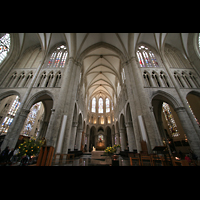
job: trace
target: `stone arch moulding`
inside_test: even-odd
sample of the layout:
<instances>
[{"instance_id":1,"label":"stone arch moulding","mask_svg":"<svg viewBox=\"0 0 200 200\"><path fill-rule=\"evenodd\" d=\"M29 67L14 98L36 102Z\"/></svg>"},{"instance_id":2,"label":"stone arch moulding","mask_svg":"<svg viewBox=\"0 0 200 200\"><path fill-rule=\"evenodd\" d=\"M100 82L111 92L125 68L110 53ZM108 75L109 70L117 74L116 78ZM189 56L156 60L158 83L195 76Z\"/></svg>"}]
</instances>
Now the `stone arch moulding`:
<instances>
[{"instance_id":1,"label":"stone arch moulding","mask_svg":"<svg viewBox=\"0 0 200 200\"><path fill-rule=\"evenodd\" d=\"M38 92L34 94L30 97L28 99L24 106L25 109L30 110L31 106L36 103L36 100L40 97L45 96L43 95L48 95L53 101L53 105L54 103L54 97L52 93L46 90L44 90L39 92Z\"/></svg>"},{"instance_id":2,"label":"stone arch moulding","mask_svg":"<svg viewBox=\"0 0 200 200\"><path fill-rule=\"evenodd\" d=\"M151 104L152 102L152 101L156 96L160 96L162 100L163 97L163 101L167 101L167 103L169 103L174 109L180 107L181 107L180 103L170 94L160 90L157 90L159 91L153 93L150 99L151 99Z\"/></svg>"},{"instance_id":3,"label":"stone arch moulding","mask_svg":"<svg viewBox=\"0 0 200 200\"><path fill-rule=\"evenodd\" d=\"M3 99L12 95L16 95L19 96L20 100L21 100L22 95L18 92L14 90L9 90L11 91L7 91L1 94L0 95L0 101Z\"/></svg>"}]
</instances>

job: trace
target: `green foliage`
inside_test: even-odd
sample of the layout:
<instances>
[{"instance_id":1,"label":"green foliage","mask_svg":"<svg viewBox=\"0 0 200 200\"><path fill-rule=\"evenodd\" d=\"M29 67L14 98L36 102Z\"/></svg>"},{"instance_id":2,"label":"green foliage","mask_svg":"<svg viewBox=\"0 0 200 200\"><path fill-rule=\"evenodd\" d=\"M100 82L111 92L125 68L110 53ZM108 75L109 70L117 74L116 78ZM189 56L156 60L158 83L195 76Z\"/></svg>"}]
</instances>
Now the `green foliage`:
<instances>
[{"instance_id":1,"label":"green foliage","mask_svg":"<svg viewBox=\"0 0 200 200\"><path fill-rule=\"evenodd\" d=\"M114 145L114 147L108 147L104 150L106 154L112 154L116 152L117 147L120 147L120 145Z\"/></svg>"},{"instance_id":2,"label":"green foliage","mask_svg":"<svg viewBox=\"0 0 200 200\"><path fill-rule=\"evenodd\" d=\"M45 142L41 140L37 140L37 141L33 138L29 139L27 139L23 142L25 143L20 144L19 147L19 151L18 156L21 157L25 155L32 156L34 156L38 154L40 150L40 148L43 144Z\"/></svg>"}]
</instances>

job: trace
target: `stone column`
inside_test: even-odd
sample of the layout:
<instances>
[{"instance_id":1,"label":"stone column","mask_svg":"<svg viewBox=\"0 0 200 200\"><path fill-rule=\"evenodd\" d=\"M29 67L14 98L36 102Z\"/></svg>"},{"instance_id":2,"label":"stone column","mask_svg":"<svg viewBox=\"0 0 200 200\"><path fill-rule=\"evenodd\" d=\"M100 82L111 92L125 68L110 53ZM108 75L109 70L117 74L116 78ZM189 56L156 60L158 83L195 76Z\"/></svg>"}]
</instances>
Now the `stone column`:
<instances>
[{"instance_id":1,"label":"stone column","mask_svg":"<svg viewBox=\"0 0 200 200\"><path fill-rule=\"evenodd\" d=\"M176 108L175 110L180 120L181 124L188 139L188 141L190 145L190 147L193 151L198 157L199 161L200 159L200 146L199 148L200 141L190 120L184 107L178 107L180 108Z\"/></svg>"},{"instance_id":2,"label":"stone column","mask_svg":"<svg viewBox=\"0 0 200 200\"><path fill-rule=\"evenodd\" d=\"M74 122L72 123L71 136L69 146L70 150L73 151L74 151L75 142L76 134L77 130L78 122Z\"/></svg>"},{"instance_id":3,"label":"stone column","mask_svg":"<svg viewBox=\"0 0 200 200\"><path fill-rule=\"evenodd\" d=\"M59 95L54 101L55 109L56 107L55 113L51 118L49 122L49 124L52 124L52 129L48 129L46 135L47 145L54 146L55 148L59 134L59 132L62 120L62 116L64 115L63 109L64 107L65 99L67 98L66 94L68 94L68 92L70 81L72 74L74 63L74 58L72 57L70 57L67 65L64 72L63 76L62 83ZM68 117L67 115L67 119L68 121Z\"/></svg>"},{"instance_id":4,"label":"stone column","mask_svg":"<svg viewBox=\"0 0 200 200\"><path fill-rule=\"evenodd\" d=\"M137 149L135 141L135 138L133 130L132 122L130 122L132 121L128 122L124 125L126 125L126 129L128 138L129 150L131 152L133 152L133 149Z\"/></svg>"},{"instance_id":5,"label":"stone column","mask_svg":"<svg viewBox=\"0 0 200 200\"><path fill-rule=\"evenodd\" d=\"M152 150L155 146L160 145L156 136L158 135L157 132L158 130L154 127L156 126L156 122L155 119L152 118L151 112L149 108L151 105L151 101L150 103L148 94L145 89L144 86L142 73L139 67L135 57L132 57L130 60L132 72L133 73L129 72L133 75L133 79L135 83L134 90L135 93L136 91L137 99L138 100L134 100L137 102L137 112L138 116L141 115L143 116L148 138L150 145L150 149Z\"/></svg>"},{"instance_id":6,"label":"stone column","mask_svg":"<svg viewBox=\"0 0 200 200\"><path fill-rule=\"evenodd\" d=\"M120 145L119 137L119 133L115 133L116 141L117 146L119 143Z\"/></svg>"},{"instance_id":7,"label":"stone column","mask_svg":"<svg viewBox=\"0 0 200 200\"><path fill-rule=\"evenodd\" d=\"M83 129L81 128L82 129L77 129L77 134L76 143L76 147L78 150L79 152L81 148L81 142Z\"/></svg>"},{"instance_id":8,"label":"stone column","mask_svg":"<svg viewBox=\"0 0 200 200\"><path fill-rule=\"evenodd\" d=\"M89 152L90 139L90 133L88 133L87 136L87 152Z\"/></svg>"},{"instance_id":9,"label":"stone column","mask_svg":"<svg viewBox=\"0 0 200 200\"><path fill-rule=\"evenodd\" d=\"M126 131L125 133L125 128L123 128L121 129L120 130L121 144L121 151L124 151L126 147L126 141L125 137Z\"/></svg>"},{"instance_id":10,"label":"stone column","mask_svg":"<svg viewBox=\"0 0 200 200\"><path fill-rule=\"evenodd\" d=\"M17 122L14 127L11 124L10 129L13 130L7 133L9 134L7 134L1 147L2 151L3 150L7 147L5 146L9 146L10 150L11 148L15 148L15 146L17 142L22 129L25 121L30 111L31 110L21 109L21 113L20 111L18 118L17 117Z\"/></svg>"}]
</instances>

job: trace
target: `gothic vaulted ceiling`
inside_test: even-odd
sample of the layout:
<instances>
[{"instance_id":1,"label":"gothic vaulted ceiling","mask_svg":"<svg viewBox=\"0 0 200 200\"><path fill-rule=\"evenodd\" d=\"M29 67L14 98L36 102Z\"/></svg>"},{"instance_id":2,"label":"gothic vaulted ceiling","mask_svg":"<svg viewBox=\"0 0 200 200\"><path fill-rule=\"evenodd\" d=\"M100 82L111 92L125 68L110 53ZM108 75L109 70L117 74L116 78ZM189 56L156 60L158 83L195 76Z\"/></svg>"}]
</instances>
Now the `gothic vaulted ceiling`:
<instances>
[{"instance_id":1,"label":"gothic vaulted ceiling","mask_svg":"<svg viewBox=\"0 0 200 200\"><path fill-rule=\"evenodd\" d=\"M166 43L178 49L188 58L188 33L19 33L19 38L20 50L21 54L29 47L38 45L47 53L58 44L64 44L68 47L69 57L74 57L76 60L87 49L92 46L101 42L108 44L119 50L124 56L127 59L135 55L136 49L140 43L145 43L153 47L158 53L162 52L164 48L164 44ZM100 48L95 48L85 54L82 60L82 67L83 76L85 83L85 95L88 91L90 96L101 91L110 96L116 95L116 84L119 80L120 74L120 59L119 55L116 51L102 47L98 47Z\"/></svg>"}]
</instances>

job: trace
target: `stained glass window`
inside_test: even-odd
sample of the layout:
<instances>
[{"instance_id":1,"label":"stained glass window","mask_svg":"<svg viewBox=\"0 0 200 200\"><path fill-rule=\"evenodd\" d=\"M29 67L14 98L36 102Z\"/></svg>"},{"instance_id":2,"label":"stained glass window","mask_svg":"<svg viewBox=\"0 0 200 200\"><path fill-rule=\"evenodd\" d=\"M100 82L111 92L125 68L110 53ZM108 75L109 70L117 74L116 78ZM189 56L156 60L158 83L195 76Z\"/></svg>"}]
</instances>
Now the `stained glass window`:
<instances>
[{"instance_id":1,"label":"stained glass window","mask_svg":"<svg viewBox=\"0 0 200 200\"><path fill-rule=\"evenodd\" d=\"M145 67L143 59L141 54L138 50L137 53L137 54L139 62L141 67Z\"/></svg>"},{"instance_id":2,"label":"stained glass window","mask_svg":"<svg viewBox=\"0 0 200 200\"><path fill-rule=\"evenodd\" d=\"M63 52L58 52L55 62L53 67L58 67L58 63L59 64L62 53Z\"/></svg>"},{"instance_id":3,"label":"stained glass window","mask_svg":"<svg viewBox=\"0 0 200 200\"><path fill-rule=\"evenodd\" d=\"M198 41L198 45L200 51L200 34L199 32Z\"/></svg>"},{"instance_id":4,"label":"stained glass window","mask_svg":"<svg viewBox=\"0 0 200 200\"><path fill-rule=\"evenodd\" d=\"M192 114L199 127L200 127L200 124L198 120L194 114L192 109L188 101L186 100Z\"/></svg>"},{"instance_id":5,"label":"stained glass window","mask_svg":"<svg viewBox=\"0 0 200 200\"><path fill-rule=\"evenodd\" d=\"M157 62L154 54L150 51L149 50L149 54L155 67L159 67L158 63Z\"/></svg>"},{"instance_id":6,"label":"stained glass window","mask_svg":"<svg viewBox=\"0 0 200 200\"><path fill-rule=\"evenodd\" d=\"M96 112L96 98L93 98L92 101L92 112Z\"/></svg>"},{"instance_id":7,"label":"stained glass window","mask_svg":"<svg viewBox=\"0 0 200 200\"><path fill-rule=\"evenodd\" d=\"M20 105L19 98L19 96L16 96L15 100L13 102L11 107L0 128L0 135L2 134L6 134L9 128L9 127L11 124Z\"/></svg>"},{"instance_id":8,"label":"stained glass window","mask_svg":"<svg viewBox=\"0 0 200 200\"><path fill-rule=\"evenodd\" d=\"M141 67L159 67L159 66L154 54L146 47L145 46L141 46L137 49L139 50L136 52L140 66Z\"/></svg>"},{"instance_id":9,"label":"stained glass window","mask_svg":"<svg viewBox=\"0 0 200 200\"><path fill-rule=\"evenodd\" d=\"M10 45L10 34L6 33L8 34L6 34L2 37L0 39L0 63L6 58L8 51L9 53Z\"/></svg>"},{"instance_id":10,"label":"stained glass window","mask_svg":"<svg viewBox=\"0 0 200 200\"><path fill-rule=\"evenodd\" d=\"M56 54L56 52L54 52L51 56L49 62L48 61L48 66L49 68L52 64L55 58Z\"/></svg>"},{"instance_id":11,"label":"stained glass window","mask_svg":"<svg viewBox=\"0 0 200 200\"><path fill-rule=\"evenodd\" d=\"M101 98L99 98L99 107L98 111L99 113L103 113L103 99Z\"/></svg>"},{"instance_id":12,"label":"stained glass window","mask_svg":"<svg viewBox=\"0 0 200 200\"><path fill-rule=\"evenodd\" d=\"M60 62L60 67L63 68L65 64L68 53L69 52L65 51L62 57L61 64Z\"/></svg>"},{"instance_id":13,"label":"stained glass window","mask_svg":"<svg viewBox=\"0 0 200 200\"><path fill-rule=\"evenodd\" d=\"M108 98L106 98L106 113L109 112L110 112L110 102Z\"/></svg>"},{"instance_id":14,"label":"stained glass window","mask_svg":"<svg viewBox=\"0 0 200 200\"><path fill-rule=\"evenodd\" d=\"M164 102L163 103L162 108L167 124L172 137L177 137L181 134L179 132L175 121L170 108L168 104Z\"/></svg>"},{"instance_id":15,"label":"stained glass window","mask_svg":"<svg viewBox=\"0 0 200 200\"><path fill-rule=\"evenodd\" d=\"M98 138L99 143L100 142L103 141L103 135L99 135Z\"/></svg>"},{"instance_id":16,"label":"stained glass window","mask_svg":"<svg viewBox=\"0 0 200 200\"><path fill-rule=\"evenodd\" d=\"M31 108L29 113L25 121L24 128L22 130L21 134L26 135L24 136L29 136L30 133L32 129L34 124L39 110L40 110L42 102L40 102L35 104L31 107Z\"/></svg>"},{"instance_id":17,"label":"stained glass window","mask_svg":"<svg viewBox=\"0 0 200 200\"><path fill-rule=\"evenodd\" d=\"M52 67L56 68L54 67L59 68L57 67L63 68L65 64L67 57L68 53L66 49L68 49L63 45L62 45L58 47L52 54L48 63L47 67Z\"/></svg>"}]
</instances>

